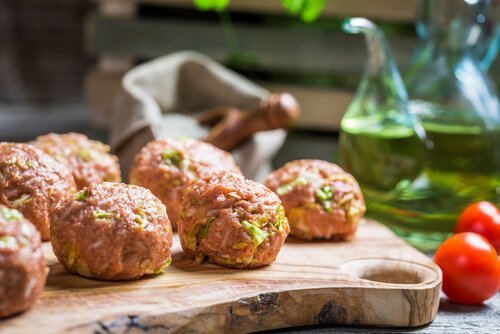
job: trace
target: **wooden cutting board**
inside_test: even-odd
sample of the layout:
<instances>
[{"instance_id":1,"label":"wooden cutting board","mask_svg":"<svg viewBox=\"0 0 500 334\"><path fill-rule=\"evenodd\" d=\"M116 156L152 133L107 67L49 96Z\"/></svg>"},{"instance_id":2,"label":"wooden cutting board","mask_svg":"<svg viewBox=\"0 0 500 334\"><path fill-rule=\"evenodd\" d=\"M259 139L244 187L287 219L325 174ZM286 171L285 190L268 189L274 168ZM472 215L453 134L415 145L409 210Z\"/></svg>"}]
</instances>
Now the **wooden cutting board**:
<instances>
[{"instance_id":1,"label":"wooden cutting board","mask_svg":"<svg viewBox=\"0 0 500 334\"><path fill-rule=\"evenodd\" d=\"M438 309L441 278L440 269L427 257L408 245L379 223L367 221L359 229L354 239L349 242L305 242L289 239L282 249L275 264L256 270L231 270L208 264L199 265L184 257L175 235L172 265L161 275L128 282L106 282L82 278L68 273L55 259L49 244L44 245L50 270L45 290L36 304L27 312L0 322L0 333L44 333L55 332L106 333L125 332L129 333L208 332L232 332L237 333L295 326L319 324L360 325L377 325L410 327L423 325L433 320Z\"/></svg>"}]
</instances>

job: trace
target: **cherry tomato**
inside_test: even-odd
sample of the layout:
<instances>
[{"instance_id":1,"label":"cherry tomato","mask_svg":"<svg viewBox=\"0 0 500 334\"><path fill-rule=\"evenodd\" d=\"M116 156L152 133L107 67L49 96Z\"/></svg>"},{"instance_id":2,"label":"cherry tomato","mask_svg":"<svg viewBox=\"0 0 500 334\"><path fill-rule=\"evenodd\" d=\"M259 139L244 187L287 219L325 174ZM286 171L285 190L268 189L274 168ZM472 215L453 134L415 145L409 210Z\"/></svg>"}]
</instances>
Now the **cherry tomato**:
<instances>
[{"instance_id":1,"label":"cherry tomato","mask_svg":"<svg viewBox=\"0 0 500 334\"><path fill-rule=\"evenodd\" d=\"M436 251L434 260L441 269L443 273L443 282L442 289L449 299L453 301L465 304L478 304L495 295L500 287L500 262L497 258L497 254L495 248L482 236L478 234L470 232L466 232L454 235L445 241Z\"/></svg>"},{"instance_id":2,"label":"cherry tomato","mask_svg":"<svg viewBox=\"0 0 500 334\"><path fill-rule=\"evenodd\" d=\"M500 212L494 204L486 201L480 201L472 204L465 208L459 217L458 222L455 229L455 233L468 232L474 232L484 236L496 249L498 254L500 251Z\"/></svg>"}]
</instances>

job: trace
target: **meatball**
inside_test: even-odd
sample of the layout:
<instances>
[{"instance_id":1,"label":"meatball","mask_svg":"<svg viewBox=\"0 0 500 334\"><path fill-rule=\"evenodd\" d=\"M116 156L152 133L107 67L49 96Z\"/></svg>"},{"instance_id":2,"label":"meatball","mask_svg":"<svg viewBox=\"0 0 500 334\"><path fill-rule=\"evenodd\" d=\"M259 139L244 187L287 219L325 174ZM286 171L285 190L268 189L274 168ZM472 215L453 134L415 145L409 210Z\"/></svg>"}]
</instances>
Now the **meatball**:
<instances>
[{"instance_id":1,"label":"meatball","mask_svg":"<svg viewBox=\"0 0 500 334\"><path fill-rule=\"evenodd\" d=\"M41 293L44 287L46 279L45 259L41 247L41 239L40 234L32 223L25 219L19 211L0 205L0 318L7 317L26 310L32 306Z\"/></svg>"},{"instance_id":2,"label":"meatball","mask_svg":"<svg viewBox=\"0 0 500 334\"><path fill-rule=\"evenodd\" d=\"M40 150L28 144L0 143L0 203L12 208L18 209L29 220L35 225L40 232L43 240L48 240L49 234L50 217L53 210L66 197L76 192L76 186L73 177L68 169Z\"/></svg>"},{"instance_id":3,"label":"meatball","mask_svg":"<svg viewBox=\"0 0 500 334\"><path fill-rule=\"evenodd\" d=\"M365 213L365 206L362 194L358 184L354 178L335 164L320 160L296 160L269 174L263 183L279 195L284 205L291 229L290 234L295 237L308 240L317 239L346 239L355 233L358 223Z\"/></svg>"},{"instance_id":4,"label":"meatball","mask_svg":"<svg viewBox=\"0 0 500 334\"><path fill-rule=\"evenodd\" d=\"M121 178L120 171L120 165L116 156L109 154L110 147L98 141L91 140L84 135L75 133L61 134L57 134L51 133L37 138L32 144L51 156L59 162L67 166L73 174L78 189L82 189L92 184L104 182L120 182Z\"/></svg>"},{"instance_id":5,"label":"meatball","mask_svg":"<svg viewBox=\"0 0 500 334\"><path fill-rule=\"evenodd\" d=\"M51 229L51 243L56 257L69 271L86 277L107 280L122 280L137 279L144 275L160 273L171 262L172 233L165 206L147 189L136 186L131 186L120 183L106 183L95 184L78 192L74 197L69 198L55 210Z\"/></svg>"},{"instance_id":6,"label":"meatball","mask_svg":"<svg viewBox=\"0 0 500 334\"><path fill-rule=\"evenodd\" d=\"M172 138L168 139L152 141L136 155L130 174L130 182L150 189L167 207L170 220L174 228L176 228L183 193L187 185L192 181L217 170L224 170L241 173L234 160L230 154L210 144L187 138Z\"/></svg>"},{"instance_id":7,"label":"meatball","mask_svg":"<svg viewBox=\"0 0 500 334\"><path fill-rule=\"evenodd\" d=\"M206 258L210 261L222 266L246 269L267 265L274 261L289 232L289 226L280 200L275 194L263 185L247 179L238 174L223 171L212 174L192 183L186 190L180 214L179 227L179 235L182 247L187 256L201 262Z\"/></svg>"}]
</instances>

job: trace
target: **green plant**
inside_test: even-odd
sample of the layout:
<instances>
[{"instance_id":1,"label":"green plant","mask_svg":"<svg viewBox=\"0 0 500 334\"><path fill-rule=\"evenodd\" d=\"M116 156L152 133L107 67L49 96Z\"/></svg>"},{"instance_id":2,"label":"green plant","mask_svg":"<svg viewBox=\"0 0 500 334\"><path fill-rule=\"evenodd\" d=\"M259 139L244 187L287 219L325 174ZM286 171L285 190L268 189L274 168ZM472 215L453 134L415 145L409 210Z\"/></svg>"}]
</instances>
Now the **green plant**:
<instances>
[{"instance_id":1,"label":"green plant","mask_svg":"<svg viewBox=\"0 0 500 334\"><path fill-rule=\"evenodd\" d=\"M324 6L326 0L281 0L282 5L286 8L291 15L300 17L301 20L305 22L311 22L316 20L320 16ZM221 12L228 7L230 0L193 0L195 5L197 9L204 11L211 11Z\"/></svg>"}]
</instances>

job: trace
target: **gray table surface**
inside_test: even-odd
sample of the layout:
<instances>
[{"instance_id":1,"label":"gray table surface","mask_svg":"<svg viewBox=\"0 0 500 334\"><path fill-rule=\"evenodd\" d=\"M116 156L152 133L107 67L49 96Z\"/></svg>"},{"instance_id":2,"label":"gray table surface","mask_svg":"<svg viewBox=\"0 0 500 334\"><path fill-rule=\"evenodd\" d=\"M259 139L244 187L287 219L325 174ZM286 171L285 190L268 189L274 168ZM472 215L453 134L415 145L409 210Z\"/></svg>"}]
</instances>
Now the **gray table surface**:
<instances>
[{"instance_id":1,"label":"gray table surface","mask_svg":"<svg viewBox=\"0 0 500 334\"><path fill-rule=\"evenodd\" d=\"M482 305L471 306L456 304L449 301L443 296L441 300L437 317L431 324L417 328L356 327L322 326L313 326L275 330L267 333L303 333L307 332L326 333L398 333L405 332L428 333L500 333L500 292L494 297ZM73 131L85 133L90 137L101 140L106 140L106 131L93 128L88 119L88 114L84 107L78 104L47 107L45 113L30 114L31 106L0 105L0 141L24 141L31 140L38 135L51 131L58 132L64 132ZM288 161L303 158L335 159L338 140L336 134L321 134L309 132L291 132L283 148L275 158L274 164L279 167Z\"/></svg>"}]
</instances>

